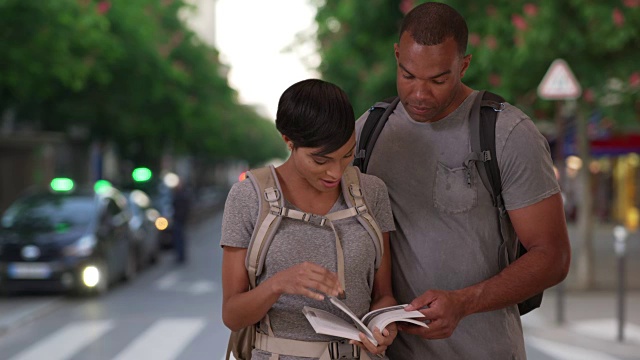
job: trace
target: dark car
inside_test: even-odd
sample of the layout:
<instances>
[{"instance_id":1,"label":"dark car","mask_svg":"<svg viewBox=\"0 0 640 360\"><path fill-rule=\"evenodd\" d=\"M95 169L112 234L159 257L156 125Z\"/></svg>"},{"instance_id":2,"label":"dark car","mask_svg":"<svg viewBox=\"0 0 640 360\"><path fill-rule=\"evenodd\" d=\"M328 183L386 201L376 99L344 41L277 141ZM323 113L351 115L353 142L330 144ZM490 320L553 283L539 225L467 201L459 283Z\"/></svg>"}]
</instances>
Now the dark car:
<instances>
[{"instance_id":1,"label":"dark car","mask_svg":"<svg viewBox=\"0 0 640 360\"><path fill-rule=\"evenodd\" d=\"M159 258L161 249L160 238L160 231L155 223L160 217L160 213L154 208L150 198L146 193L141 190L133 190L124 194L128 199L128 204L131 215L129 222L129 226L133 237L135 250L137 257L137 262L140 268L146 265L155 263Z\"/></svg>"},{"instance_id":2,"label":"dark car","mask_svg":"<svg viewBox=\"0 0 640 360\"><path fill-rule=\"evenodd\" d=\"M108 184L88 188L78 187L69 179L54 179L49 189L32 190L14 202L2 215L0 231L0 289L5 292L24 291L72 291L80 294L105 292L109 285L120 279L130 279L135 276L137 266L129 227L130 213L125 195Z\"/></svg>"}]
</instances>

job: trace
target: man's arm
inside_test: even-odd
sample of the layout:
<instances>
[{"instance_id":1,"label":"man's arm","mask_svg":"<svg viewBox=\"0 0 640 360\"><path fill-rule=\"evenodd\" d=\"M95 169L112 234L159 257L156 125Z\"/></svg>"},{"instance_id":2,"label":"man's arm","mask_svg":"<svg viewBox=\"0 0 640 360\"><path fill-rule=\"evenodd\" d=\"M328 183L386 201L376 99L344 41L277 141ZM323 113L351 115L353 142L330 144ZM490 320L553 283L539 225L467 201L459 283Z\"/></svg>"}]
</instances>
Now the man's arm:
<instances>
[{"instance_id":1,"label":"man's arm","mask_svg":"<svg viewBox=\"0 0 640 360\"><path fill-rule=\"evenodd\" d=\"M422 311L427 319L431 321L429 329L410 327L403 327L403 330L431 339L445 338L451 335L462 318L470 314L495 310L518 303L562 281L569 271L570 257L570 247L561 195L558 193L534 204L520 209L508 211L511 221L520 240L528 252L508 266L496 276L469 287L453 291L429 290L414 300L408 310L419 309L430 306Z\"/></svg>"}]
</instances>

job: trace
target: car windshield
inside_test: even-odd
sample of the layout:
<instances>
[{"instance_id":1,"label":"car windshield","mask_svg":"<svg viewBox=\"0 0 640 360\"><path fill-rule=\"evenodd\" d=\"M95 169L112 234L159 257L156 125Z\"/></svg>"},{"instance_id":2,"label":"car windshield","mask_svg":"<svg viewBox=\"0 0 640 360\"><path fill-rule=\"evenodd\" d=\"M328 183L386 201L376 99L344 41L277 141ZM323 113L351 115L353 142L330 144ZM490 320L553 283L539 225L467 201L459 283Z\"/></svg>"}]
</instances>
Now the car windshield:
<instances>
[{"instance_id":1,"label":"car windshield","mask_svg":"<svg viewBox=\"0 0 640 360\"><path fill-rule=\"evenodd\" d=\"M96 204L91 196L82 196L49 194L28 197L17 201L11 206L7 210L2 218L2 227L12 229L53 230L63 227L72 227L86 225L90 223L95 215L95 211Z\"/></svg>"}]
</instances>

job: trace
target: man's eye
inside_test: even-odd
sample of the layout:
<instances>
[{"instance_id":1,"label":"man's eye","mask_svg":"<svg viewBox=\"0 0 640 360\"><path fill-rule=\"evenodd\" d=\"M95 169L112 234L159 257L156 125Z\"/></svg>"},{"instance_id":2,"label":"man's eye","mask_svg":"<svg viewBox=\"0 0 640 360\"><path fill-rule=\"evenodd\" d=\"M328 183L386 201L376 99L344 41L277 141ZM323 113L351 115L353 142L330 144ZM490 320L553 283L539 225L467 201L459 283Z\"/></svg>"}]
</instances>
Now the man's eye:
<instances>
[{"instance_id":1,"label":"man's eye","mask_svg":"<svg viewBox=\"0 0 640 360\"><path fill-rule=\"evenodd\" d=\"M433 82L438 85L441 85L445 83L445 80L434 80Z\"/></svg>"}]
</instances>

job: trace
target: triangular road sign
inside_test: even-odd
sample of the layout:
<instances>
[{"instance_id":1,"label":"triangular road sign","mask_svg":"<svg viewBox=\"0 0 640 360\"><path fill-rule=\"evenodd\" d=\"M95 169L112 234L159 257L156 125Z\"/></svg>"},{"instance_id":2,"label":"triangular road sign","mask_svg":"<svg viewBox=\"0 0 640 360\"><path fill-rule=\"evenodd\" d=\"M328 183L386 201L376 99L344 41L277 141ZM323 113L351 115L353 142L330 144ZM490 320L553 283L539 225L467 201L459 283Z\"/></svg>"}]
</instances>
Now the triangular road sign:
<instances>
[{"instance_id":1,"label":"triangular road sign","mask_svg":"<svg viewBox=\"0 0 640 360\"><path fill-rule=\"evenodd\" d=\"M568 65L563 59L556 59L553 62L539 85L537 90L540 97L547 100L552 100L575 99L581 96L582 90L580 85L573 74Z\"/></svg>"}]
</instances>

